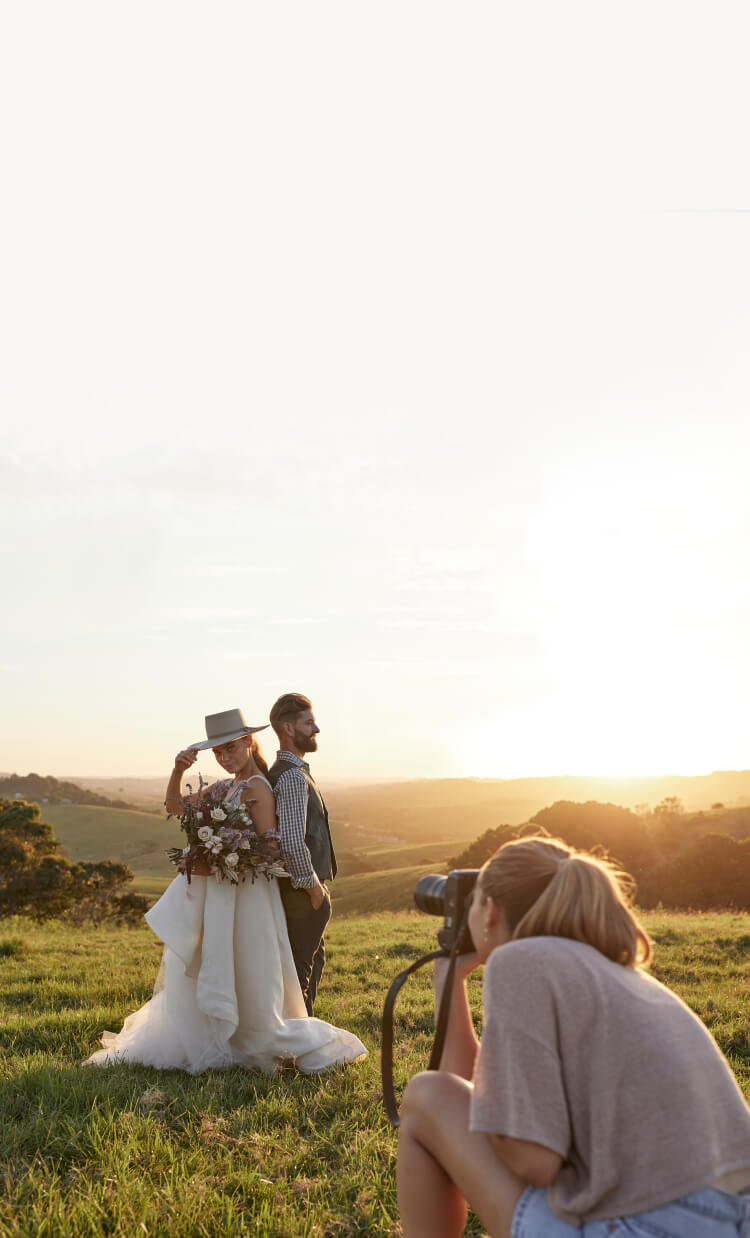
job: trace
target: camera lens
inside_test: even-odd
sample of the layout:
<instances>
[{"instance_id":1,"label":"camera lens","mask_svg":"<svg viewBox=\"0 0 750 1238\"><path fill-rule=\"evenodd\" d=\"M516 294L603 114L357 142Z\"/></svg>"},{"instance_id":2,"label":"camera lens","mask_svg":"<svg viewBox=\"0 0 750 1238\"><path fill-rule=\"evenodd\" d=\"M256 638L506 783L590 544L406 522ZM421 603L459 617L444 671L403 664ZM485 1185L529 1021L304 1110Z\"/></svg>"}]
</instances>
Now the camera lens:
<instances>
[{"instance_id":1,"label":"camera lens","mask_svg":"<svg viewBox=\"0 0 750 1238\"><path fill-rule=\"evenodd\" d=\"M415 902L418 909L425 913L440 916L444 916L444 893L447 880L447 876L438 874L429 874L419 879L416 885L414 895Z\"/></svg>"}]
</instances>

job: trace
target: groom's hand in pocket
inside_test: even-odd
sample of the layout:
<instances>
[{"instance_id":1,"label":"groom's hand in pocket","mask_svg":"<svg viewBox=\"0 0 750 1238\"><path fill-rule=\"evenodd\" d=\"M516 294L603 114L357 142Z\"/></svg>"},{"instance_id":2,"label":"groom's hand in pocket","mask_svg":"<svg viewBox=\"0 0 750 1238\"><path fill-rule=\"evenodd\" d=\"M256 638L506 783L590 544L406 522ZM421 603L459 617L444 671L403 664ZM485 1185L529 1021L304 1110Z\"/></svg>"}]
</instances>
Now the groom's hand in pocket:
<instances>
[{"instance_id":1,"label":"groom's hand in pocket","mask_svg":"<svg viewBox=\"0 0 750 1238\"><path fill-rule=\"evenodd\" d=\"M321 907L326 895L326 889L320 882L316 882L315 886L309 889L309 894L313 910L317 910Z\"/></svg>"}]
</instances>

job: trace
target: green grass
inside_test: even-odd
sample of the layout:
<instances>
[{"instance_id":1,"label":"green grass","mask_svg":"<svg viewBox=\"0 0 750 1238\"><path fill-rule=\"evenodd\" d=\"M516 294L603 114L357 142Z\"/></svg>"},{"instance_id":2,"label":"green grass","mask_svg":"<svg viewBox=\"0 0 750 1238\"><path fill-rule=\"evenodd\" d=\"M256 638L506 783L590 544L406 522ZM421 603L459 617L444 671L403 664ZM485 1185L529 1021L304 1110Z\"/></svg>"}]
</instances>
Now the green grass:
<instances>
[{"instance_id":1,"label":"green grass","mask_svg":"<svg viewBox=\"0 0 750 1238\"><path fill-rule=\"evenodd\" d=\"M150 1234L253 1235L393 1234L396 1222L393 1172L395 1140L380 1106L378 1044L383 995L394 974L430 945L435 924L415 913L395 919L385 916L342 921L330 929L330 962L319 1004L319 1016L354 1030L372 1050L366 1062L311 1078L291 1075L270 1078L236 1069L196 1077L135 1067L81 1070L80 1060L95 1048L102 1030L119 1028L125 1015L149 998L161 948L148 929L76 931L59 925L22 927L27 951L0 959L0 1148L0 1232L5 1236L78 1236ZM401 1081L426 1063L430 1031L427 977L404 995L396 1053ZM19 939L19 925L6 921L0 939Z\"/></svg>"},{"instance_id":2,"label":"green grass","mask_svg":"<svg viewBox=\"0 0 750 1238\"><path fill-rule=\"evenodd\" d=\"M165 871L168 877L170 867L166 855L167 848L180 842L180 831L178 823L163 816L143 812L76 805L56 805L48 804L41 807L42 818L54 826L56 836L73 861L94 861L108 859L127 863L136 876L159 877Z\"/></svg>"},{"instance_id":3,"label":"green grass","mask_svg":"<svg viewBox=\"0 0 750 1238\"><path fill-rule=\"evenodd\" d=\"M728 1058L746 1095L750 1101L750 916L741 914L702 913L654 913L641 916L655 941L655 960L651 970L657 978L680 994L710 1029Z\"/></svg>"},{"instance_id":4,"label":"green grass","mask_svg":"<svg viewBox=\"0 0 750 1238\"><path fill-rule=\"evenodd\" d=\"M417 865L430 871L443 872L448 860L462 849L462 844L453 842L435 842L415 844L411 843L359 847L357 853L376 865L378 869L398 868Z\"/></svg>"},{"instance_id":5,"label":"green grass","mask_svg":"<svg viewBox=\"0 0 750 1238\"><path fill-rule=\"evenodd\" d=\"M356 1032L371 1051L367 1061L309 1078L286 1073L272 1078L235 1069L193 1076L129 1066L82 1070L81 1063L105 1028L118 1030L124 1017L150 997L161 947L149 930L86 929L5 921L0 927L0 1228L3 1238L82 1238L183 1235L201 1238L278 1234L279 1238L324 1238L328 1235L391 1235L398 1232L394 1177L396 1138L384 1116L380 1099L379 1040L383 997L395 974L433 946L437 920L414 913L335 917L329 932L329 961L317 1009L320 1016ZM658 942L655 974L674 987L711 1027L750 1098L750 923L745 915L662 915L644 917ZM425 970L405 984L397 1004L395 1059L398 1088L427 1062L433 1029L429 980ZM478 1019L481 985L478 975L470 981L471 1000ZM466 1233L478 1235L482 1230L472 1221Z\"/></svg>"},{"instance_id":6,"label":"green grass","mask_svg":"<svg viewBox=\"0 0 750 1238\"><path fill-rule=\"evenodd\" d=\"M414 890L417 880L426 873L441 871L442 866L428 863L415 866L392 868L337 878L333 886L332 901L336 914L358 914L385 911L399 912L414 907Z\"/></svg>"}]
</instances>

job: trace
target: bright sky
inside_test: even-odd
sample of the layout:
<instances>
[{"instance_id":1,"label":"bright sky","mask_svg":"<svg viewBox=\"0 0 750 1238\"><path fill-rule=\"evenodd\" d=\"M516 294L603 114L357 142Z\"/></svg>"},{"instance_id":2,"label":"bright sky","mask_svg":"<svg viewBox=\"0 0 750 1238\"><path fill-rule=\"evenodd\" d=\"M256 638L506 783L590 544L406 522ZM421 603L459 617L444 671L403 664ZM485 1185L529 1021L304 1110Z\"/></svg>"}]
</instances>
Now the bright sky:
<instances>
[{"instance_id":1,"label":"bright sky","mask_svg":"<svg viewBox=\"0 0 750 1238\"><path fill-rule=\"evenodd\" d=\"M166 773L176 750L202 735L204 713L240 706L257 726L283 690L311 696L322 730L316 772L333 777L699 772L748 766L750 551L750 188L746 4L669 2L363 3L30 3L3 6L0 28L3 193L0 286L1 493L0 770L80 775Z\"/></svg>"}]
</instances>

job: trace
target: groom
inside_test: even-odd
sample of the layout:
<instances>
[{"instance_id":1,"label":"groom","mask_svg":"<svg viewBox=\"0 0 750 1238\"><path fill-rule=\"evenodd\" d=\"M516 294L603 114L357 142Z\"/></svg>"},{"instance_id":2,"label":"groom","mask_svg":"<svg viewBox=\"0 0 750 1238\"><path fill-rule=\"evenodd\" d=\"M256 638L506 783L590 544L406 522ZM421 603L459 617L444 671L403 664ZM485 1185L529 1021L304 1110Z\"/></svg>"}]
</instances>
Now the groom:
<instances>
[{"instance_id":1,"label":"groom","mask_svg":"<svg viewBox=\"0 0 750 1238\"><path fill-rule=\"evenodd\" d=\"M280 882L292 952L308 1014L312 1016L314 1002L325 961L324 932L331 914L330 896L323 882L335 877L337 869L325 804L305 759L306 755L317 750L318 729L309 698L300 694L287 692L276 701L270 712L270 722L278 738L279 748L276 761L269 770L269 779L274 789L282 853L292 880Z\"/></svg>"}]
</instances>

